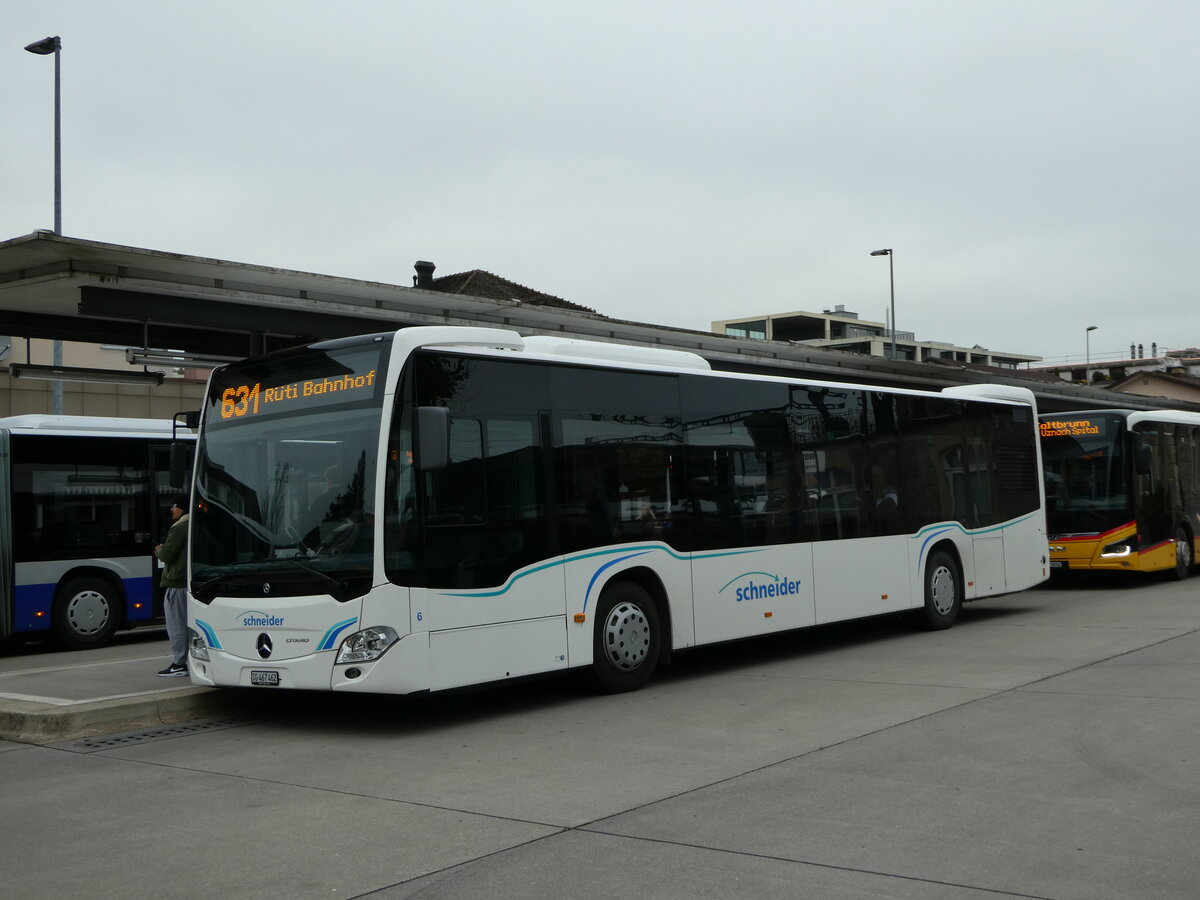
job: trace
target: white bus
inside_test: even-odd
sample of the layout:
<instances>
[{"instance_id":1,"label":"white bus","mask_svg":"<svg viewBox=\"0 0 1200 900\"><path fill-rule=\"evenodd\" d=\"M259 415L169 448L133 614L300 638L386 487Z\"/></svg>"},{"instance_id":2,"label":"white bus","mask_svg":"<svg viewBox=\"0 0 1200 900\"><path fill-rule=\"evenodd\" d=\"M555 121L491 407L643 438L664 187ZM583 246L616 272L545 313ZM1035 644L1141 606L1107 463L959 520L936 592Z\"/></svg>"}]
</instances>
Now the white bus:
<instances>
[{"instance_id":1,"label":"white bus","mask_svg":"<svg viewBox=\"0 0 1200 900\"><path fill-rule=\"evenodd\" d=\"M219 368L210 381L197 455L190 552L191 678L200 684L405 693L442 690L570 669L587 670L604 690L639 688L659 663L692 646L910 609L932 629L952 625L964 601L1025 589L1048 577L1035 403L1027 389L975 386L931 392L714 372L703 359L687 352L541 337L485 328L415 327L397 332L321 343Z\"/></svg>"},{"instance_id":2,"label":"white bus","mask_svg":"<svg viewBox=\"0 0 1200 900\"><path fill-rule=\"evenodd\" d=\"M173 422L147 419L25 415L0 419L0 639L51 636L59 646L75 649L102 646L118 628L147 624L162 616L153 547L160 542L170 521L165 509L170 505L169 467ZM190 443L195 436L184 430L179 438Z\"/></svg>"}]
</instances>

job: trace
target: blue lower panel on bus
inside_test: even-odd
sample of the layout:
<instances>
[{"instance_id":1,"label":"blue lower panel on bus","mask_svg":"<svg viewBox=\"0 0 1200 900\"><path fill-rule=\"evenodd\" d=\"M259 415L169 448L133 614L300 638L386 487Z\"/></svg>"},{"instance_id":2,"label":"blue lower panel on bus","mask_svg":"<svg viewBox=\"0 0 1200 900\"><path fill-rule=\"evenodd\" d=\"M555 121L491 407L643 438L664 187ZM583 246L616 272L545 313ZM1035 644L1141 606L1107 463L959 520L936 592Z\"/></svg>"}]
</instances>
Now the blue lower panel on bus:
<instances>
[{"instance_id":1,"label":"blue lower panel on bus","mask_svg":"<svg viewBox=\"0 0 1200 900\"><path fill-rule=\"evenodd\" d=\"M13 629L15 633L49 630L51 623L51 611L56 584L36 584L34 585L17 585L14 594L14 608Z\"/></svg>"},{"instance_id":2,"label":"blue lower panel on bus","mask_svg":"<svg viewBox=\"0 0 1200 900\"><path fill-rule=\"evenodd\" d=\"M15 634L48 630L51 626L51 617L56 584L17 585L14 594L13 630ZM125 596L125 620L130 624L147 621L154 617L154 586L152 577L126 579L122 582Z\"/></svg>"},{"instance_id":3,"label":"blue lower panel on bus","mask_svg":"<svg viewBox=\"0 0 1200 900\"><path fill-rule=\"evenodd\" d=\"M126 620L130 625L150 620L154 615L154 585L152 577L124 579L123 582L126 600Z\"/></svg>"}]
</instances>

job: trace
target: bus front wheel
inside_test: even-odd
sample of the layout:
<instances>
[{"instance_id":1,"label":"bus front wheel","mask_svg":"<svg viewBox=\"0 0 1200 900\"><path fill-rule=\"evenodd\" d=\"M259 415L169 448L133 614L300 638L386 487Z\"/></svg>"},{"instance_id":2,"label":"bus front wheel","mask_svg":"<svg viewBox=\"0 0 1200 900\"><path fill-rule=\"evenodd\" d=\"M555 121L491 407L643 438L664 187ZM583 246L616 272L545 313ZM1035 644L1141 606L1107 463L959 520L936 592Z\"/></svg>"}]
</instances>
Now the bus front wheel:
<instances>
[{"instance_id":1,"label":"bus front wheel","mask_svg":"<svg viewBox=\"0 0 1200 900\"><path fill-rule=\"evenodd\" d=\"M949 628L956 620L961 610L963 599L963 587L959 568L953 556L944 550L938 550L931 553L925 569L924 586L925 603L921 613L921 622L928 630L939 630Z\"/></svg>"},{"instance_id":2,"label":"bus front wheel","mask_svg":"<svg viewBox=\"0 0 1200 900\"><path fill-rule=\"evenodd\" d=\"M82 649L101 646L107 643L117 629L120 619L119 594L112 584L97 578L82 577L73 579L60 586L57 592L53 612L52 628L56 644L71 649Z\"/></svg>"},{"instance_id":3,"label":"bus front wheel","mask_svg":"<svg viewBox=\"0 0 1200 900\"><path fill-rule=\"evenodd\" d=\"M1176 562L1172 572L1174 579L1181 580L1188 578L1193 562L1193 541L1186 528L1178 525L1175 535Z\"/></svg>"},{"instance_id":4,"label":"bus front wheel","mask_svg":"<svg viewBox=\"0 0 1200 900\"><path fill-rule=\"evenodd\" d=\"M644 685L654 671L661 651L662 637L660 620L656 606L647 592L639 586L630 582L618 582L606 588L601 596L597 610L594 638L592 676L597 686L606 692L613 693L632 691Z\"/></svg>"}]
</instances>

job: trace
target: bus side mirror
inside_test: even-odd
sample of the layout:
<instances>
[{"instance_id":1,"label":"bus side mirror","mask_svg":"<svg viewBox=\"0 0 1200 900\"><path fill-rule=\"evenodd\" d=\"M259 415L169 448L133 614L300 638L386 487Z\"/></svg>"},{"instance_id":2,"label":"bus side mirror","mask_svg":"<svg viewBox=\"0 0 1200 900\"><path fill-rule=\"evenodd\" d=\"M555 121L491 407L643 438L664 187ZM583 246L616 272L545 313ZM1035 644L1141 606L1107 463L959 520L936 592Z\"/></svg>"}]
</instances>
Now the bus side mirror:
<instances>
[{"instance_id":1,"label":"bus side mirror","mask_svg":"<svg viewBox=\"0 0 1200 900\"><path fill-rule=\"evenodd\" d=\"M190 410L176 413L173 417L172 426L172 440L169 453L169 484L174 488L187 488L186 476L191 472L193 458L192 443L178 440L178 430L181 425L194 432L200 427L201 410Z\"/></svg>"},{"instance_id":2,"label":"bus side mirror","mask_svg":"<svg viewBox=\"0 0 1200 900\"><path fill-rule=\"evenodd\" d=\"M1135 444L1134 451L1134 463L1136 475L1151 475L1153 467L1153 457L1152 448L1140 438Z\"/></svg>"},{"instance_id":3,"label":"bus side mirror","mask_svg":"<svg viewBox=\"0 0 1200 900\"><path fill-rule=\"evenodd\" d=\"M450 420L449 409L445 407L417 407L417 441L415 465L419 471L432 471L446 468L450 463L449 452Z\"/></svg>"},{"instance_id":4,"label":"bus side mirror","mask_svg":"<svg viewBox=\"0 0 1200 900\"><path fill-rule=\"evenodd\" d=\"M169 483L171 487L181 489L187 486L186 478L190 474L192 465L192 453L193 447L190 442L174 441L169 447Z\"/></svg>"},{"instance_id":5,"label":"bus side mirror","mask_svg":"<svg viewBox=\"0 0 1200 900\"><path fill-rule=\"evenodd\" d=\"M1152 448L1141 433L1129 432L1129 443L1132 454L1133 469L1136 475L1152 475L1153 463L1153 455Z\"/></svg>"}]
</instances>

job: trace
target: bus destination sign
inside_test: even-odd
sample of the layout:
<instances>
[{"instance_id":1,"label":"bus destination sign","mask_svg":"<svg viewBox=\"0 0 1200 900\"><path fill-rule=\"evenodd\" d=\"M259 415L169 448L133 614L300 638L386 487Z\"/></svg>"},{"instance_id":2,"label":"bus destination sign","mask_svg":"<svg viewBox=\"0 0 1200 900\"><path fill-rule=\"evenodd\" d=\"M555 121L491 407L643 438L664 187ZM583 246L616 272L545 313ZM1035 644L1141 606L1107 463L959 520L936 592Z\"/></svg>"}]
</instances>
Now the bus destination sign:
<instances>
[{"instance_id":1,"label":"bus destination sign","mask_svg":"<svg viewBox=\"0 0 1200 900\"><path fill-rule=\"evenodd\" d=\"M385 344L374 342L366 346L343 347L317 352L310 352L242 364L236 363L214 373L208 397L208 419L211 424L226 423L280 413L293 413L320 408L349 406L374 400L383 389Z\"/></svg>"},{"instance_id":2,"label":"bus destination sign","mask_svg":"<svg viewBox=\"0 0 1200 900\"><path fill-rule=\"evenodd\" d=\"M348 374L340 377L298 381L275 387L265 387L259 382L228 387L222 391L220 401L220 415L222 419L227 419L268 412L274 408L272 404L280 404L282 408L304 405L314 400L334 400L351 402L368 396L375 383L376 370L372 369L363 375ZM339 394L336 398L327 395Z\"/></svg>"},{"instance_id":3,"label":"bus destination sign","mask_svg":"<svg viewBox=\"0 0 1200 900\"><path fill-rule=\"evenodd\" d=\"M1101 437L1105 434L1107 421L1103 419L1083 418L1073 418L1071 419L1060 419L1044 420L1040 422L1040 437L1045 438L1073 437L1080 438L1090 437L1094 438Z\"/></svg>"}]
</instances>

